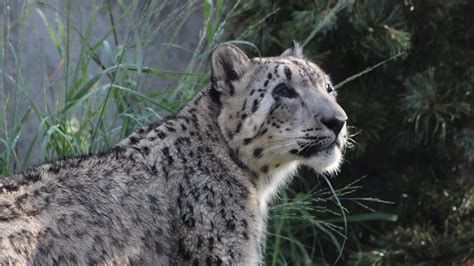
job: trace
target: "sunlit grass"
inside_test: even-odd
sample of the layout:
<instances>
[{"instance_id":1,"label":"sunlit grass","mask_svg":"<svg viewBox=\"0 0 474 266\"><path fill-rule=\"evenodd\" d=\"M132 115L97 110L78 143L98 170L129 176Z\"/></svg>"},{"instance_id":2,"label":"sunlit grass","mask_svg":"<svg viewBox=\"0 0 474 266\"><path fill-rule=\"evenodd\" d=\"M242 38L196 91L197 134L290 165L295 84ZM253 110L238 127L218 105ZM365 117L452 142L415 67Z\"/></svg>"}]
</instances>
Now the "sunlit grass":
<instances>
[{"instance_id":1,"label":"sunlit grass","mask_svg":"<svg viewBox=\"0 0 474 266\"><path fill-rule=\"evenodd\" d=\"M96 152L104 149L130 134L138 126L160 119L173 113L193 96L196 89L208 82L206 67L208 55L221 36L215 32L226 18L223 14L223 4L220 0L217 6L206 4L205 23L195 29L200 32L195 49L190 52L175 42L189 16L202 7L194 1L179 3L172 1L153 1L146 3L137 0L128 2L114 1L114 6L109 5L110 1L101 2L88 12L88 21L78 25L71 17L71 9L78 7L76 2L68 0L61 6L53 6L43 2L23 1L21 7L21 16L15 17L9 13L9 0L0 7L4 10L2 34L0 77L0 105L2 109L0 120L0 175L7 175L14 171L22 170L36 163L64 156ZM51 73L45 66L39 76L47 77L42 84L28 84L20 69L28 64L22 53L26 34L39 34L35 32L26 32L26 26L35 16L43 23L36 28L45 27L49 38L56 49L59 60ZM188 54L190 59L187 68L179 71L167 68L166 56L173 48ZM100 13L108 12L111 25L99 39L93 33ZM23 139L26 123L38 125L38 129L31 139ZM157 81L168 84L166 88L154 88ZM19 150L19 141L27 142L26 148ZM20 35L15 40L11 37L13 30ZM37 47L37 56L41 57L41 47ZM79 47L79 51L71 52L72 47ZM31 157L38 151L40 156ZM116 33L119 26L121 34Z\"/></svg>"}]
</instances>

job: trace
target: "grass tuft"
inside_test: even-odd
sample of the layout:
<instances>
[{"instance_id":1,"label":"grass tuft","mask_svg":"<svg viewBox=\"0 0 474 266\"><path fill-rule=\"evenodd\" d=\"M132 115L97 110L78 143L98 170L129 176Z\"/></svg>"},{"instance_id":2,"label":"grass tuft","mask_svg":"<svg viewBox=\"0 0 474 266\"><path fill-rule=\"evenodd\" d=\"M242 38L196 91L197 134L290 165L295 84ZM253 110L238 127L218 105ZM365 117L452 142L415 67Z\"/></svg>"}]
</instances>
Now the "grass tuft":
<instances>
[{"instance_id":1,"label":"grass tuft","mask_svg":"<svg viewBox=\"0 0 474 266\"><path fill-rule=\"evenodd\" d=\"M63 2L41 1L14 1L6 0L0 7L3 11L0 52L0 106L2 110L0 117L0 176L6 176L15 171L20 171L40 162L65 156L98 152L107 148L128 135L137 127L162 118L175 112L194 95L196 90L208 82L209 76L206 71L208 56L216 44L221 42L223 28L229 15L233 13L223 1L206 1L204 5L191 1L155 1L145 2L137 0L127 1L105 1L93 6L91 10L85 10L79 2L68 0ZM186 27L200 12L204 13L201 26L196 28L195 40L188 40L197 44L190 47L179 46ZM23 72L31 67L26 60L43 62L35 76L42 77L39 84L29 84L29 77ZM171 69L168 54L182 54L188 64L180 69ZM27 48L25 40L37 39L34 58L27 58L23 53ZM35 31L26 33L34 22L40 22L34 26ZM12 7L21 14L11 14ZM48 58L43 56L42 50L48 51ZM108 18L109 26L100 19ZM51 58L56 58L55 62L51 62Z\"/></svg>"}]
</instances>

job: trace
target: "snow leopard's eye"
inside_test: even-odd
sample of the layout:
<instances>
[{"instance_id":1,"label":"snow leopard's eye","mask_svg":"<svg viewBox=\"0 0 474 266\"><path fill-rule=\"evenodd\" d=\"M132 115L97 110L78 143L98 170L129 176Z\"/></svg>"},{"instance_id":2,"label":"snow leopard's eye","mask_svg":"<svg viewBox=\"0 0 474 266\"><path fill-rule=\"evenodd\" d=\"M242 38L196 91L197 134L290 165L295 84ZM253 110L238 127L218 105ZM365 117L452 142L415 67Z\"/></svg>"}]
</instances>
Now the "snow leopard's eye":
<instances>
[{"instance_id":1,"label":"snow leopard's eye","mask_svg":"<svg viewBox=\"0 0 474 266\"><path fill-rule=\"evenodd\" d=\"M272 94L274 98L284 97L287 98L296 98L298 95L294 89L287 86L286 84L282 83L281 83L274 88Z\"/></svg>"},{"instance_id":2,"label":"snow leopard's eye","mask_svg":"<svg viewBox=\"0 0 474 266\"><path fill-rule=\"evenodd\" d=\"M332 93L334 91L334 87L330 84L328 84L330 83L326 84L326 89L328 93Z\"/></svg>"}]
</instances>

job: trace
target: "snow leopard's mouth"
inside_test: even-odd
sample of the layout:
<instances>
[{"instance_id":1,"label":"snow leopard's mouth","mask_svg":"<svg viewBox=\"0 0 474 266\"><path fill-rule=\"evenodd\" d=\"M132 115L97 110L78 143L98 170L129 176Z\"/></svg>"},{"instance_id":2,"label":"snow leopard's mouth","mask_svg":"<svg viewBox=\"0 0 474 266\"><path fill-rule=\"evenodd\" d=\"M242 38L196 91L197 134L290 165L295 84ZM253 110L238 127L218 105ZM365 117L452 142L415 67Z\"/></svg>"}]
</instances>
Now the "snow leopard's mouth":
<instances>
[{"instance_id":1,"label":"snow leopard's mouth","mask_svg":"<svg viewBox=\"0 0 474 266\"><path fill-rule=\"evenodd\" d=\"M342 146L342 144L339 140L335 140L335 141L327 145L321 145L317 143L298 143L298 146L303 148L297 148L290 150L291 154L305 158L313 157L319 153L324 151L328 151L334 149L334 147L338 147L340 150Z\"/></svg>"}]
</instances>

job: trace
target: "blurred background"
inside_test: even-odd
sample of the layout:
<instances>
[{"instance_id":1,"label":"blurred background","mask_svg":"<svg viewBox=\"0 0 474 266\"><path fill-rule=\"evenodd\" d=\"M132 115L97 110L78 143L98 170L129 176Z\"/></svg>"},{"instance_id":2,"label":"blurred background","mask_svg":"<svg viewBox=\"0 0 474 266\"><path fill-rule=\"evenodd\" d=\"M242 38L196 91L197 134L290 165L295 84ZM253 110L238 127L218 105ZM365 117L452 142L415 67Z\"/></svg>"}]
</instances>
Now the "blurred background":
<instances>
[{"instance_id":1,"label":"blurred background","mask_svg":"<svg viewBox=\"0 0 474 266\"><path fill-rule=\"evenodd\" d=\"M304 47L304 56L320 65L331 77L338 90L338 101L348 114L353 146L346 153L345 162L338 176L321 176L303 167L290 186L272 206L265 246L265 262L269 265L401 265L474 265L474 101L473 96L474 70L474 2L469 0L368 0L234 1L212 0L201 1L131 0L0 0L0 176L5 176L47 160L104 150L143 125L172 114L209 82L209 54L218 43L225 42L236 44L252 56L277 56L297 39Z\"/></svg>"}]
</instances>

